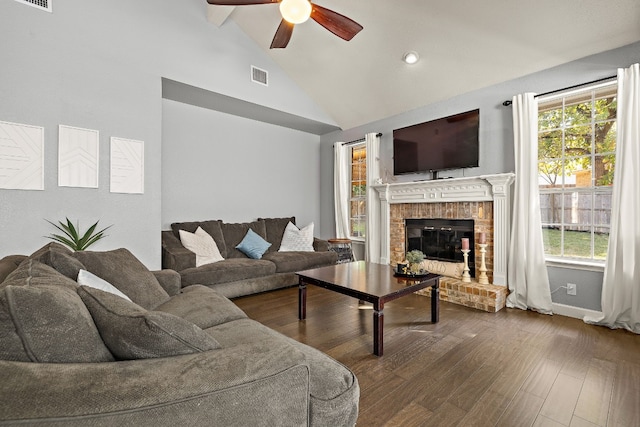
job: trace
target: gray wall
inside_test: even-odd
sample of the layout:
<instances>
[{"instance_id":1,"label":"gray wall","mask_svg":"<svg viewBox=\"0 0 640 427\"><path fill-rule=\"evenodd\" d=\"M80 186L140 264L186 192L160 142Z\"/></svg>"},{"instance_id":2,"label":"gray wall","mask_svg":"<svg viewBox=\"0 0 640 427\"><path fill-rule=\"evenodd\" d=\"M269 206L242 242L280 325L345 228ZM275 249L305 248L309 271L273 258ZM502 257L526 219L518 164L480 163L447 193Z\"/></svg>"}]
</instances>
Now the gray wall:
<instances>
[{"instance_id":1,"label":"gray wall","mask_svg":"<svg viewBox=\"0 0 640 427\"><path fill-rule=\"evenodd\" d=\"M298 226L305 226L310 222L319 223L319 136L223 113L170 100L162 100L163 133L162 226L167 230L172 222L214 219L220 219L226 222L239 222L250 221L260 217L278 217L295 216Z\"/></svg>"},{"instance_id":2,"label":"gray wall","mask_svg":"<svg viewBox=\"0 0 640 427\"><path fill-rule=\"evenodd\" d=\"M48 241L43 237L53 230L43 219L57 220L68 216L86 226L97 220L104 225L113 224L109 237L94 246L97 251L126 246L150 268L160 268L160 231L162 227L161 197L162 107L161 77L165 77L321 122L332 123L331 119L231 21L219 28L206 21L206 2L202 0L114 0L103 2L79 0L53 1L53 14L13 1L0 1L0 100L0 120L41 126L45 127L45 191L0 190L0 256L16 253L31 253ZM57 186L57 128L61 124L100 130L99 189L62 188ZM145 141L145 193L141 195L119 195L109 193L109 139L112 135ZM311 218L318 213L318 177L304 196L313 199L300 215ZM269 87L249 82L251 64L269 71ZM251 199L254 185L247 188L236 186L235 192ZM245 209L228 214L237 218L252 215ZM312 139L312 149L317 151L317 139L304 136L302 140ZM318 163L316 158L309 172L317 171ZM227 182L227 175L218 176L217 182ZM306 151L302 157L305 162L312 161ZM224 206L233 206L228 200L224 200Z\"/></svg>"},{"instance_id":3,"label":"gray wall","mask_svg":"<svg viewBox=\"0 0 640 427\"><path fill-rule=\"evenodd\" d=\"M126 246L148 264L156 267L159 256L160 192L160 80L139 68L112 61L67 41L61 32L70 37L69 18L61 6L59 14L50 14L13 2L4 2L0 7L2 19L2 64L0 120L41 126L45 128L44 143L44 191L0 190L0 256L16 253L29 254L48 241L44 237L55 230L44 219L56 221L68 217L79 222L83 229L99 219L102 226L113 225L106 239L91 247L98 250ZM60 124L99 130L99 189L57 187L58 128ZM111 136L145 140L145 193L141 195L110 194L109 189L109 140Z\"/></svg>"},{"instance_id":4,"label":"gray wall","mask_svg":"<svg viewBox=\"0 0 640 427\"><path fill-rule=\"evenodd\" d=\"M323 135L321 150L321 228L335 230L334 215L330 202L333 198L333 142L358 139L368 132L382 132L381 149L381 161L388 174L385 181L411 181L431 178L427 173L393 177L393 162L392 133L394 129L473 109L480 108L480 159L478 168L441 172L440 177L476 176L486 174L512 172L514 167L512 112L510 107L501 106L503 101L510 100L516 94L528 92L542 93L614 75L618 67L626 67L640 60L640 42L624 47L581 59L570 63L472 92L441 102L433 104L356 128ZM560 291L553 294L553 301L569 305L592 309L600 307L601 272L583 271L575 282L577 286L577 297L562 296ZM551 288L566 284L567 279L578 274L579 270L557 267L549 270Z\"/></svg>"},{"instance_id":5,"label":"gray wall","mask_svg":"<svg viewBox=\"0 0 640 427\"><path fill-rule=\"evenodd\" d=\"M592 269L584 269L553 266L548 266L549 278L552 295L552 301L556 303L599 311L601 310L601 299L603 275L603 271L595 271ZM568 295L566 287L568 283L576 284L576 295Z\"/></svg>"}]
</instances>

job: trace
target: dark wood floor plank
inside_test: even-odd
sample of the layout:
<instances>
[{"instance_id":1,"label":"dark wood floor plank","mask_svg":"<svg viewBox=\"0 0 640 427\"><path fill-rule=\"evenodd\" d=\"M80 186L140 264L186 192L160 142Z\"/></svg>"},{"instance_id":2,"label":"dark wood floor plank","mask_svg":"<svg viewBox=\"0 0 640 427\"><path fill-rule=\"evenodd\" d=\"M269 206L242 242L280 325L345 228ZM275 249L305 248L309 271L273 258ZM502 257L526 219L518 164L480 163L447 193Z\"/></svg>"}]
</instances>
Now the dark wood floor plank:
<instances>
[{"instance_id":1,"label":"dark wood floor plank","mask_svg":"<svg viewBox=\"0 0 640 427\"><path fill-rule=\"evenodd\" d=\"M433 413L420 405L414 403L410 403L397 414L383 425L386 427L421 427L425 421L433 416Z\"/></svg>"},{"instance_id":2,"label":"dark wood floor plank","mask_svg":"<svg viewBox=\"0 0 640 427\"><path fill-rule=\"evenodd\" d=\"M544 404L540 410L541 415L565 425L569 425L571 421L582 386L583 380L561 373L559 373L557 378L545 400Z\"/></svg>"},{"instance_id":3,"label":"dark wood floor plank","mask_svg":"<svg viewBox=\"0 0 640 427\"><path fill-rule=\"evenodd\" d=\"M498 375L489 386L486 393L470 408L461 425L480 426L484 426L495 425L520 390L532 371L542 358L540 347L533 347L523 346L514 355L510 362L503 365Z\"/></svg>"},{"instance_id":4,"label":"dark wood floor plank","mask_svg":"<svg viewBox=\"0 0 640 427\"><path fill-rule=\"evenodd\" d=\"M495 425L498 426L508 427L517 426L531 426L537 417L540 409L544 403L544 399L527 392L522 391L519 392Z\"/></svg>"},{"instance_id":5,"label":"dark wood floor plank","mask_svg":"<svg viewBox=\"0 0 640 427\"><path fill-rule=\"evenodd\" d=\"M607 421L615 374L617 365L613 362L599 359L592 359L591 363L588 370L579 396L574 415L599 426L605 426Z\"/></svg>"},{"instance_id":6,"label":"dark wood floor plank","mask_svg":"<svg viewBox=\"0 0 640 427\"><path fill-rule=\"evenodd\" d=\"M524 391L542 398L546 398L554 383L559 373L563 363L560 361L543 358L534 369L525 383L523 387Z\"/></svg>"},{"instance_id":7,"label":"dark wood floor plank","mask_svg":"<svg viewBox=\"0 0 640 427\"><path fill-rule=\"evenodd\" d=\"M460 425L460 420L465 416L466 412L449 403L445 403L438 408L434 413L421 424L424 427L451 427Z\"/></svg>"},{"instance_id":8,"label":"dark wood floor plank","mask_svg":"<svg viewBox=\"0 0 640 427\"><path fill-rule=\"evenodd\" d=\"M629 362L622 360L617 365L608 420L608 425L615 426L631 426L635 427L640 426L640 364Z\"/></svg>"},{"instance_id":9,"label":"dark wood floor plank","mask_svg":"<svg viewBox=\"0 0 640 427\"><path fill-rule=\"evenodd\" d=\"M449 402L465 411L469 411L480 399L487 391L493 383L495 379L500 373L496 366L485 364L477 370L465 381L458 388L449 398Z\"/></svg>"},{"instance_id":10,"label":"dark wood floor plank","mask_svg":"<svg viewBox=\"0 0 640 427\"><path fill-rule=\"evenodd\" d=\"M565 427L565 425L544 416L540 415L538 415L532 427ZM572 423L570 426L573 427L579 427ZM590 427L598 427L594 425L593 425Z\"/></svg>"}]
</instances>

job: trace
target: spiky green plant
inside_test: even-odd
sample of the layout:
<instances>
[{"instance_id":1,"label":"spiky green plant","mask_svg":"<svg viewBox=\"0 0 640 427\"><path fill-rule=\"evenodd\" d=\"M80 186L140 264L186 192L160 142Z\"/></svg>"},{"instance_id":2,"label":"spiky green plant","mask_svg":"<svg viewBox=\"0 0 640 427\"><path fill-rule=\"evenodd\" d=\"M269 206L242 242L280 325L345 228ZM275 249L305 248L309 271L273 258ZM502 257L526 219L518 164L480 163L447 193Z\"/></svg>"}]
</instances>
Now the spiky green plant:
<instances>
[{"instance_id":1,"label":"spiky green plant","mask_svg":"<svg viewBox=\"0 0 640 427\"><path fill-rule=\"evenodd\" d=\"M81 234L79 223L74 227L73 223L66 217L66 224L59 220L59 225L52 222L53 221L45 220L63 233L63 235L57 234L52 234L45 237L63 244L75 251L83 251L96 242L105 237L104 232L111 227L111 225L97 232L95 230L99 222L97 221L85 232Z\"/></svg>"}]
</instances>

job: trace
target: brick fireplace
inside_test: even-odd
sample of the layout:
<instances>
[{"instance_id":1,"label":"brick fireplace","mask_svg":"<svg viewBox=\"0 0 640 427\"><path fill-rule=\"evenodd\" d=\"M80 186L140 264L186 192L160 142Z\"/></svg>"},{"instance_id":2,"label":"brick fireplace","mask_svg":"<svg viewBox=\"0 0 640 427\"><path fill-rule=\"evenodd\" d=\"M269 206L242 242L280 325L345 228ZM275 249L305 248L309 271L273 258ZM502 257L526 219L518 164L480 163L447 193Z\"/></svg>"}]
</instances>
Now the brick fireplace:
<instances>
[{"instance_id":1,"label":"brick fireplace","mask_svg":"<svg viewBox=\"0 0 640 427\"><path fill-rule=\"evenodd\" d=\"M485 232L487 237L487 244L485 260L489 282L493 284L493 201L484 202L447 202L425 203L411 203L391 204L390 209L390 264L394 265L403 261L407 249L405 245L406 239L405 219L470 219L474 221L474 239L476 243L475 250L475 265L479 266L481 261L479 249L477 245L479 232ZM476 275L479 273L476 268Z\"/></svg>"},{"instance_id":2,"label":"brick fireplace","mask_svg":"<svg viewBox=\"0 0 640 427\"><path fill-rule=\"evenodd\" d=\"M379 236L367 236L375 239L372 244L380 247L377 262L394 265L404 259L406 248L405 219L470 219L474 221L475 258L476 268L481 264L481 256L477 243L479 232L484 232L487 238L487 251L484 258L490 285L482 285L474 281L467 283L451 278L441 278L441 287L440 298L455 303L487 311L497 311L504 307L507 293L507 269L509 242L511 209L510 200L510 186L514 179L514 173L403 183L379 184L371 186L378 192L380 201L378 222L380 232Z\"/></svg>"}]
</instances>

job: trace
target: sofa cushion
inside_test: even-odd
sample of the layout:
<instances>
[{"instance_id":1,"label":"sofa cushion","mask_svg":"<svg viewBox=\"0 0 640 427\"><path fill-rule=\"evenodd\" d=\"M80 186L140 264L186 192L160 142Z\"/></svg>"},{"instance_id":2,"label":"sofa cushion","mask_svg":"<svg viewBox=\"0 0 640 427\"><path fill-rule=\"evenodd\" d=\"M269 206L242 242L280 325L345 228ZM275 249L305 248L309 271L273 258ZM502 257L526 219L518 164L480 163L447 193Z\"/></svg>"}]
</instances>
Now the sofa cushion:
<instances>
[{"instance_id":1,"label":"sofa cushion","mask_svg":"<svg viewBox=\"0 0 640 427\"><path fill-rule=\"evenodd\" d=\"M189 232L185 230L179 230L181 243L188 249L196 254L196 267L220 261L224 259L221 254L213 238L199 226L194 233Z\"/></svg>"},{"instance_id":2,"label":"sofa cushion","mask_svg":"<svg viewBox=\"0 0 640 427\"><path fill-rule=\"evenodd\" d=\"M313 252L314 250L313 244L314 240L314 223L312 222L307 226L300 229L292 223L290 222L285 229L281 244L279 250L281 252L289 252L296 251Z\"/></svg>"},{"instance_id":3,"label":"sofa cushion","mask_svg":"<svg viewBox=\"0 0 640 427\"><path fill-rule=\"evenodd\" d=\"M80 269L84 269L83 264L78 259L74 258L72 251L59 243L51 242L30 255L30 258L39 261L52 267L67 277L75 280Z\"/></svg>"},{"instance_id":4,"label":"sofa cushion","mask_svg":"<svg viewBox=\"0 0 640 427\"><path fill-rule=\"evenodd\" d=\"M130 298L135 303L147 309L152 309L169 299L169 295L161 286L155 277L131 252L124 248L120 248L112 251L102 252L81 251L74 254L84 265L87 270L110 283Z\"/></svg>"},{"instance_id":5,"label":"sofa cushion","mask_svg":"<svg viewBox=\"0 0 640 427\"><path fill-rule=\"evenodd\" d=\"M131 299L123 293L108 282L93 274L85 270L81 270L78 274L77 283L82 286L87 286L105 291L121 297L131 302Z\"/></svg>"},{"instance_id":6,"label":"sofa cushion","mask_svg":"<svg viewBox=\"0 0 640 427\"><path fill-rule=\"evenodd\" d=\"M180 272L182 280L182 287L195 284L210 285L224 283L247 279L265 277L276 273L276 266L273 262L265 260L256 260L250 259L246 258L238 258L226 259L216 263L204 265L200 267L187 269Z\"/></svg>"},{"instance_id":7,"label":"sofa cushion","mask_svg":"<svg viewBox=\"0 0 640 427\"><path fill-rule=\"evenodd\" d=\"M255 259L260 259L267 249L272 245L256 233L250 228L243 239L236 247L236 248L250 258Z\"/></svg>"},{"instance_id":8,"label":"sofa cushion","mask_svg":"<svg viewBox=\"0 0 640 427\"><path fill-rule=\"evenodd\" d=\"M163 357L200 352L221 348L216 340L192 323L168 313L153 311L148 311L138 305L113 294L85 286L78 287L78 293L89 310L105 343L115 357L121 360L126 360Z\"/></svg>"},{"instance_id":9,"label":"sofa cushion","mask_svg":"<svg viewBox=\"0 0 640 427\"><path fill-rule=\"evenodd\" d=\"M428 259L421 261L421 268L428 272L429 272L458 279L462 278L464 270L464 263L446 262Z\"/></svg>"},{"instance_id":10,"label":"sofa cushion","mask_svg":"<svg viewBox=\"0 0 640 427\"><path fill-rule=\"evenodd\" d=\"M17 279L0 290L0 359L30 362L53 363L81 363L114 361L113 357L103 342L90 314L81 300L73 289L53 284L25 285L25 280Z\"/></svg>"},{"instance_id":11,"label":"sofa cushion","mask_svg":"<svg viewBox=\"0 0 640 427\"><path fill-rule=\"evenodd\" d=\"M266 239L266 231L265 224L262 220L249 223L222 223L221 226L226 246L226 255L223 255L225 259L234 258L247 258L247 256L236 248L236 247L245 237L249 229L253 230L257 234L264 239Z\"/></svg>"},{"instance_id":12,"label":"sofa cushion","mask_svg":"<svg viewBox=\"0 0 640 427\"><path fill-rule=\"evenodd\" d=\"M181 293L172 297L170 300L157 307L155 311L160 311L172 314L191 322L203 329L216 325L238 319L247 317L245 313L231 301L208 287L201 285L193 285L183 288Z\"/></svg>"},{"instance_id":13,"label":"sofa cushion","mask_svg":"<svg viewBox=\"0 0 640 427\"><path fill-rule=\"evenodd\" d=\"M326 251L322 252L276 252L266 253L262 259L273 262L276 266L276 272L281 273L294 272L321 267L328 265L335 264L337 260L337 253L332 251Z\"/></svg>"},{"instance_id":14,"label":"sofa cushion","mask_svg":"<svg viewBox=\"0 0 640 427\"><path fill-rule=\"evenodd\" d=\"M222 256L226 259L226 245L221 226L222 222L221 220L209 220L205 221L171 223L171 228L174 235L177 239L180 239L179 229L193 233L200 227L211 236L214 240Z\"/></svg>"},{"instance_id":15,"label":"sofa cushion","mask_svg":"<svg viewBox=\"0 0 640 427\"><path fill-rule=\"evenodd\" d=\"M27 258L11 273L7 277L0 285L0 289L10 284L15 285L52 285L63 286L75 290L77 286L77 282L60 273L52 267L30 258Z\"/></svg>"},{"instance_id":16,"label":"sofa cushion","mask_svg":"<svg viewBox=\"0 0 640 427\"><path fill-rule=\"evenodd\" d=\"M266 240L272 244L272 245L267 252L277 251L280 247L284 232L287 225L290 222L295 225L296 224L295 217L290 217L288 218L258 218L258 221L261 221L265 223Z\"/></svg>"}]
</instances>

